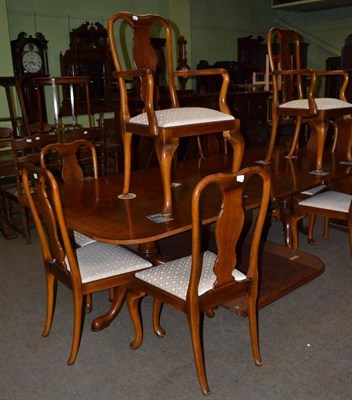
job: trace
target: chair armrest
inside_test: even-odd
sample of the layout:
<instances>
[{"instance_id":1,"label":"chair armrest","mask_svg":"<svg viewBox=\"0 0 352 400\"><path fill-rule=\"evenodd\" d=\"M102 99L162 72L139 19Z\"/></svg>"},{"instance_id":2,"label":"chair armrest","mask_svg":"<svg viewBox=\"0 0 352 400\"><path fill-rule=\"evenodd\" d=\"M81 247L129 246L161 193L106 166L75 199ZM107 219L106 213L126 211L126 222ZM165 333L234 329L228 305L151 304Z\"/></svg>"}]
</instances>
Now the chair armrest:
<instances>
[{"instance_id":1,"label":"chair armrest","mask_svg":"<svg viewBox=\"0 0 352 400\"><path fill-rule=\"evenodd\" d=\"M226 69L220 68L208 68L210 69L194 70L185 70L173 71L173 75L176 77L191 77L204 76L219 75L223 78L221 87L219 95L219 108L223 113L231 114L226 101L227 93L230 81L229 73Z\"/></svg>"},{"instance_id":2,"label":"chair armrest","mask_svg":"<svg viewBox=\"0 0 352 400\"><path fill-rule=\"evenodd\" d=\"M138 69L127 71L115 71L112 75L120 80L124 81L118 83L124 85L123 89L120 88L120 99L122 106L122 116L125 122L128 122L130 118L128 103L128 98L124 80L128 78L135 77L146 78L141 80L141 98L144 104L144 110L147 114L149 126L150 133L154 136L158 136L158 126L154 108L154 79L153 74L151 70L147 68Z\"/></svg>"},{"instance_id":3,"label":"chair armrest","mask_svg":"<svg viewBox=\"0 0 352 400\"><path fill-rule=\"evenodd\" d=\"M317 81L317 74L314 70L308 69L300 69L298 70L288 70L274 71L273 74L275 76L281 76L296 75L300 77L305 76L310 77L309 86L307 92L306 97L308 101L309 108L309 112L312 116L317 114L317 107L316 103L314 99L314 92L316 87ZM303 96L302 82L299 78L297 87L298 89L298 98L301 99L305 98L304 94Z\"/></svg>"},{"instance_id":4,"label":"chair armrest","mask_svg":"<svg viewBox=\"0 0 352 400\"><path fill-rule=\"evenodd\" d=\"M316 72L310 69L294 69L292 70L287 70L273 71L272 74L275 75L294 75L309 76Z\"/></svg>"},{"instance_id":5,"label":"chair armrest","mask_svg":"<svg viewBox=\"0 0 352 400\"><path fill-rule=\"evenodd\" d=\"M114 71L113 73L113 77L117 78L121 78L125 79L133 77L142 77L150 75L152 75L152 71L146 68L144 68L142 69L131 70L125 71Z\"/></svg>"},{"instance_id":6,"label":"chair armrest","mask_svg":"<svg viewBox=\"0 0 352 400\"><path fill-rule=\"evenodd\" d=\"M347 88L349 81L349 75L347 71L341 70L333 70L331 71L315 71L317 76L322 77L336 76L340 76L344 79L342 79L342 83L340 87L339 96L340 100L347 101L346 97L345 96L345 92Z\"/></svg>"}]
</instances>

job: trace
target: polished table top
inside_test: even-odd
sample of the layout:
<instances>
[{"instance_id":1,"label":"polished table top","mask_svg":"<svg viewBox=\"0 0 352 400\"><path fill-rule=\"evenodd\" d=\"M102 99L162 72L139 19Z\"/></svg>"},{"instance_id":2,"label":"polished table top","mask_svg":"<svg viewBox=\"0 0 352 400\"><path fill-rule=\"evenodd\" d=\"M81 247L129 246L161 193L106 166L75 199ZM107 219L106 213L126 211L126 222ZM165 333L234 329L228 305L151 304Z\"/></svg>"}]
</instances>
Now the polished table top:
<instances>
[{"instance_id":1,"label":"polished table top","mask_svg":"<svg viewBox=\"0 0 352 400\"><path fill-rule=\"evenodd\" d=\"M173 178L173 192L174 212L172 221L157 223L146 217L160 212L163 205L163 195L159 168L154 168L132 172L131 183L131 192L137 194L135 198L127 200L118 199L118 195L122 193L123 175L111 176L94 180L85 180L80 184L65 184L62 188L62 196L65 216L68 227L100 241L118 244L138 244L151 242L186 231L191 229L191 199L193 189L202 177L213 173L231 171L232 156L220 155L198 160L186 161L178 164L174 171ZM285 149L277 149L273 156L271 163L263 166L272 177L272 198L273 208L281 201L320 184L338 180L352 174L352 165L340 164L340 160L334 160L331 154L326 154L324 160L324 170L328 172L326 175L318 176L309 173L315 168L315 158L303 150L296 159L288 159L284 157ZM257 165L254 161L262 159L265 154L265 147L245 150L242 167ZM219 197L214 190L214 195L210 196L205 206L204 215L204 223L211 222L214 218L214 212L219 204ZM245 203L248 208L255 207L258 199L258 189L254 181L248 189L248 196Z\"/></svg>"}]
</instances>

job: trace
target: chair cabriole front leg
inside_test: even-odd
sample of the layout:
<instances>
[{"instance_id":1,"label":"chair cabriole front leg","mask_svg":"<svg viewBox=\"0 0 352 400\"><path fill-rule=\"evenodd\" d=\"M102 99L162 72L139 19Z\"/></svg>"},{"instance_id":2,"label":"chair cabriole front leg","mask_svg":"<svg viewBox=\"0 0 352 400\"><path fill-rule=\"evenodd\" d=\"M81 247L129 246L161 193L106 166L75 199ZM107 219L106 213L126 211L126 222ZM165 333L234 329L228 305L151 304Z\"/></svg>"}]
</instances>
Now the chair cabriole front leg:
<instances>
[{"instance_id":1,"label":"chair cabriole front leg","mask_svg":"<svg viewBox=\"0 0 352 400\"><path fill-rule=\"evenodd\" d=\"M131 163L131 150L132 134L129 132L125 132L123 135L124 157L124 178L123 191L123 195L127 195L129 193L130 185Z\"/></svg>"},{"instance_id":2,"label":"chair cabriole front leg","mask_svg":"<svg viewBox=\"0 0 352 400\"><path fill-rule=\"evenodd\" d=\"M161 175L164 197L164 202L163 206L162 211L163 216L172 216L172 203L171 180L171 176L172 160L175 153L178 147L179 143L179 139L172 137L163 137L158 136L155 140L155 147L160 167Z\"/></svg>"}]
</instances>

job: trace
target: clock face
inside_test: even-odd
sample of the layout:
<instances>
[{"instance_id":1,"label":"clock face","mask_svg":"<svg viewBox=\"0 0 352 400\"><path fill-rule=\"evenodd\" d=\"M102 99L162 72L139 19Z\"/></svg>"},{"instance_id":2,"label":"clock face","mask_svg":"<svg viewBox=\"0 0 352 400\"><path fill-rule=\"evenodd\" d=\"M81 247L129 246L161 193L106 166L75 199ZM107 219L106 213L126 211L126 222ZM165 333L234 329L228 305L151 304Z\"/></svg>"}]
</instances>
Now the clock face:
<instances>
[{"instance_id":1,"label":"clock face","mask_svg":"<svg viewBox=\"0 0 352 400\"><path fill-rule=\"evenodd\" d=\"M22 60L22 64L25 71L26 72L32 73L36 73L41 70L42 66L42 59L38 53L34 51L28 51L23 54Z\"/></svg>"}]
</instances>

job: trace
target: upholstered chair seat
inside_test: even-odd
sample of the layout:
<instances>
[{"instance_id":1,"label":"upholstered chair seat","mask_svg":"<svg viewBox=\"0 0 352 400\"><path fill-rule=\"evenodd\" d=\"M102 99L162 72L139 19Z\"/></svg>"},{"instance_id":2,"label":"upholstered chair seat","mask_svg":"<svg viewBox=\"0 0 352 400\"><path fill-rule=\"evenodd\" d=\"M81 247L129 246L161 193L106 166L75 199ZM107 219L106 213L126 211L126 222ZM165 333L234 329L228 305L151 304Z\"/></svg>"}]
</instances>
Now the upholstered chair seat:
<instances>
[{"instance_id":1,"label":"upholstered chair seat","mask_svg":"<svg viewBox=\"0 0 352 400\"><path fill-rule=\"evenodd\" d=\"M307 206L331 210L348 213L352 198L352 195L346 194L341 192L331 191L327 191L313 196L303 200L297 203L302 206Z\"/></svg>"},{"instance_id":2,"label":"upholstered chair seat","mask_svg":"<svg viewBox=\"0 0 352 400\"><path fill-rule=\"evenodd\" d=\"M183 300L186 300L187 291L189 284L192 260L192 256L187 256L167 263L161 266L157 266L138 272L135 276L139 279L149 283L161 289L178 297ZM217 255L210 251L206 251L203 256L203 267L198 288L198 295L200 296L213 288L216 278L213 269L217 256ZM236 281L243 281L247 276L235 268L232 273Z\"/></svg>"},{"instance_id":3,"label":"upholstered chair seat","mask_svg":"<svg viewBox=\"0 0 352 400\"><path fill-rule=\"evenodd\" d=\"M90 282L106 278L117 275L131 272L150 267L151 263L133 253L122 246L98 242L94 242L81 247L76 250L76 254L81 276L82 283Z\"/></svg>"},{"instance_id":4,"label":"upholstered chair seat","mask_svg":"<svg viewBox=\"0 0 352 400\"><path fill-rule=\"evenodd\" d=\"M155 113L159 127L165 128L177 126L199 124L218 121L225 121L234 120L233 116L222 112L211 109L199 107L181 107L179 108L173 108L155 111ZM130 119L129 123L133 123L145 125L149 125L147 117L147 113L142 113Z\"/></svg>"},{"instance_id":5,"label":"upholstered chair seat","mask_svg":"<svg viewBox=\"0 0 352 400\"><path fill-rule=\"evenodd\" d=\"M73 232L75 243L80 247L81 247L95 242L95 240L91 238L76 231Z\"/></svg>"},{"instance_id":6,"label":"upholstered chair seat","mask_svg":"<svg viewBox=\"0 0 352 400\"><path fill-rule=\"evenodd\" d=\"M318 111L323 110L331 110L348 108L352 107L351 103L334 98L316 98L315 101ZM309 104L307 99L297 99L299 100L294 100L280 104L278 108L300 109L309 110Z\"/></svg>"}]
</instances>

